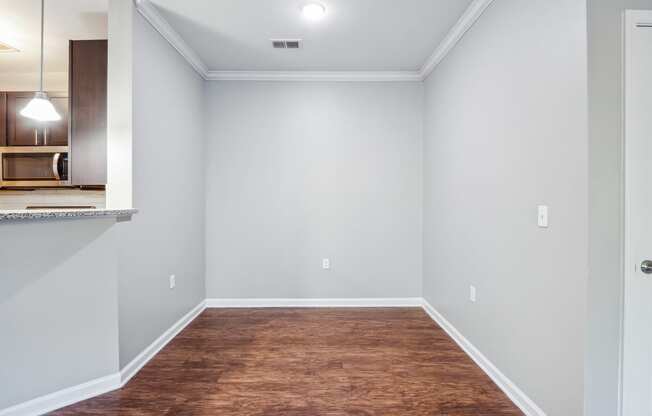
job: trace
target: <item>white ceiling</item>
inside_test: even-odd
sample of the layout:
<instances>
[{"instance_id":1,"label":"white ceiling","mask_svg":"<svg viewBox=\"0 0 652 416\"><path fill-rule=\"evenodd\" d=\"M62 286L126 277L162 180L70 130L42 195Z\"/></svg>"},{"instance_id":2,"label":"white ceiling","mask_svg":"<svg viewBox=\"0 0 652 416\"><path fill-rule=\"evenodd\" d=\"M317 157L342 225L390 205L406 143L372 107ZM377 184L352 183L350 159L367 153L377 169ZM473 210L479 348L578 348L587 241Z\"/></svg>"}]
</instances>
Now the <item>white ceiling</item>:
<instances>
[{"instance_id":1,"label":"white ceiling","mask_svg":"<svg viewBox=\"0 0 652 416\"><path fill-rule=\"evenodd\" d=\"M319 0L327 8L327 16L320 22L311 22L302 17L300 10L307 0L151 0L159 13L167 22L199 56L210 71L418 71L471 4L473 0ZM270 43L271 38L303 38L303 48L299 50L273 50Z\"/></svg>"},{"instance_id":2,"label":"white ceiling","mask_svg":"<svg viewBox=\"0 0 652 416\"><path fill-rule=\"evenodd\" d=\"M68 65L68 40L73 39L103 39L107 37L107 24L108 0L45 0L45 71L50 72L66 72ZM0 0L0 41L21 50L17 53L0 53L0 73L18 74L28 72L37 72L39 68L40 50L40 0Z\"/></svg>"}]
</instances>

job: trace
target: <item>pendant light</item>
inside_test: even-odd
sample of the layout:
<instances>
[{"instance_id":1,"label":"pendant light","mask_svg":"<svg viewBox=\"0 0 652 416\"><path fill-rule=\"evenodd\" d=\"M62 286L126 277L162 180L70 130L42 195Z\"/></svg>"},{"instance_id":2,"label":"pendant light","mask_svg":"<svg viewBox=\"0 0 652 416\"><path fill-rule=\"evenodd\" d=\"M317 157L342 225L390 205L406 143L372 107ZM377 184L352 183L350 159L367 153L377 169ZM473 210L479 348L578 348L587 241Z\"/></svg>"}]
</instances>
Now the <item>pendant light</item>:
<instances>
[{"instance_id":1,"label":"pendant light","mask_svg":"<svg viewBox=\"0 0 652 416\"><path fill-rule=\"evenodd\" d=\"M44 54L44 0L41 0L41 33L40 78L40 87L38 92L36 92L34 98L19 112L22 116L39 121L57 121L61 119L61 117L58 113L49 99L47 94L43 89Z\"/></svg>"}]
</instances>

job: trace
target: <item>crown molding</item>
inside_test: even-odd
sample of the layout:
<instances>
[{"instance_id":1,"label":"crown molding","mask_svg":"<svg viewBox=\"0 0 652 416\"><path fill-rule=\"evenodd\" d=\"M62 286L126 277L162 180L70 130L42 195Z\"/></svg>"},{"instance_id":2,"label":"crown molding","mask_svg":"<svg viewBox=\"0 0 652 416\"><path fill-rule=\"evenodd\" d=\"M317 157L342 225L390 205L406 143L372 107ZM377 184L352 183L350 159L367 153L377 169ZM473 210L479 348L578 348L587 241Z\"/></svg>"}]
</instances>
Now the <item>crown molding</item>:
<instances>
[{"instance_id":1,"label":"crown molding","mask_svg":"<svg viewBox=\"0 0 652 416\"><path fill-rule=\"evenodd\" d=\"M133 0L137 11L182 55L203 79L213 81L292 81L371 82L423 82L477 21L493 0L474 0L437 48L424 64L419 71L220 71L210 70L197 53L185 41L157 10L150 0Z\"/></svg>"},{"instance_id":2,"label":"crown molding","mask_svg":"<svg viewBox=\"0 0 652 416\"><path fill-rule=\"evenodd\" d=\"M482 15L487 8L494 0L474 0L436 49L421 68L420 73L424 81L444 59Z\"/></svg>"},{"instance_id":3,"label":"crown molding","mask_svg":"<svg viewBox=\"0 0 652 416\"><path fill-rule=\"evenodd\" d=\"M421 82L422 78L420 73L416 71L209 71L206 78L207 80L218 81L305 81L303 82L316 81L347 82Z\"/></svg>"},{"instance_id":4,"label":"crown molding","mask_svg":"<svg viewBox=\"0 0 652 416\"><path fill-rule=\"evenodd\" d=\"M136 9L161 35L165 39L180 53L202 78L207 79L208 68L199 56L185 41L158 11L156 7L148 0L134 0Z\"/></svg>"}]
</instances>

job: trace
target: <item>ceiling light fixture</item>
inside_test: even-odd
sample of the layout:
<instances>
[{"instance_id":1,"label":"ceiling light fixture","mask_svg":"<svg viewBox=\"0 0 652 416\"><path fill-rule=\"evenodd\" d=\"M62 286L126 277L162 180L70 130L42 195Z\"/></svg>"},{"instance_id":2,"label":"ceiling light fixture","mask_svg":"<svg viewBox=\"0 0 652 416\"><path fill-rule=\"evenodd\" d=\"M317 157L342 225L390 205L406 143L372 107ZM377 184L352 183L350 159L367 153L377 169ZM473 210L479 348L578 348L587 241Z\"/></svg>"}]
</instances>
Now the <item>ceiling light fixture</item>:
<instances>
[{"instance_id":1,"label":"ceiling light fixture","mask_svg":"<svg viewBox=\"0 0 652 416\"><path fill-rule=\"evenodd\" d=\"M18 49L13 47L8 44L1 42L0 43L0 53L8 53L19 52L19 50Z\"/></svg>"},{"instance_id":2,"label":"ceiling light fixture","mask_svg":"<svg viewBox=\"0 0 652 416\"><path fill-rule=\"evenodd\" d=\"M56 110L43 89L44 52L44 0L41 0L41 44L40 67L40 87L38 92L36 92L34 98L19 112L22 116L39 121L56 121L61 119L61 117Z\"/></svg>"},{"instance_id":3,"label":"ceiling light fixture","mask_svg":"<svg viewBox=\"0 0 652 416\"><path fill-rule=\"evenodd\" d=\"M326 8L322 4L316 3L308 3L302 7L302 12L305 17L310 20L316 21L321 19L325 16L326 12Z\"/></svg>"}]
</instances>

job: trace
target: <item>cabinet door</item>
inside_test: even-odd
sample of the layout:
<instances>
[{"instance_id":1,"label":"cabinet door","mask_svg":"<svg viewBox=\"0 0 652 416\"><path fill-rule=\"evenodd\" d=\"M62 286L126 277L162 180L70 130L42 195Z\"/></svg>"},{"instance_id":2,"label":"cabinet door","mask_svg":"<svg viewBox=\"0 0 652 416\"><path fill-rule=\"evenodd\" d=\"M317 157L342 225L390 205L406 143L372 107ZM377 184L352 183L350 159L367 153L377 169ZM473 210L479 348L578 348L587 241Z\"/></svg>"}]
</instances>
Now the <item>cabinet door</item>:
<instances>
[{"instance_id":1,"label":"cabinet door","mask_svg":"<svg viewBox=\"0 0 652 416\"><path fill-rule=\"evenodd\" d=\"M6 139L7 128L6 123L7 119L6 104L6 93L0 93L0 146L7 146Z\"/></svg>"},{"instance_id":2,"label":"cabinet door","mask_svg":"<svg viewBox=\"0 0 652 416\"><path fill-rule=\"evenodd\" d=\"M49 122L45 123L45 136L42 144L45 144L49 146L68 146L68 97L52 96L50 99L58 113L62 116L62 120L55 122Z\"/></svg>"},{"instance_id":3,"label":"cabinet door","mask_svg":"<svg viewBox=\"0 0 652 416\"><path fill-rule=\"evenodd\" d=\"M29 102L33 97L33 93L7 93L7 146L35 146L39 145L42 135L42 124L34 120L21 116L20 112Z\"/></svg>"},{"instance_id":4,"label":"cabinet door","mask_svg":"<svg viewBox=\"0 0 652 416\"><path fill-rule=\"evenodd\" d=\"M61 120L54 122L40 122L20 115L20 111L25 107L34 96L34 92L7 93L7 137L6 141L8 146L34 146L53 145L66 146L68 143L68 123L67 98L66 94L58 93L48 93L52 102L61 115Z\"/></svg>"},{"instance_id":5,"label":"cabinet door","mask_svg":"<svg viewBox=\"0 0 652 416\"><path fill-rule=\"evenodd\" d=\"M70 137L71 155L71 177L73 185L105 185L107 181L107 40L76 40L70 42L69 87L70 95L71 131Z\"/></svg>"}]
</instances>

